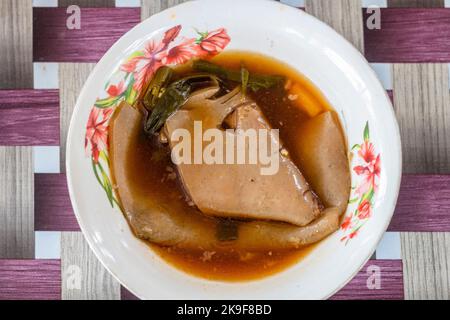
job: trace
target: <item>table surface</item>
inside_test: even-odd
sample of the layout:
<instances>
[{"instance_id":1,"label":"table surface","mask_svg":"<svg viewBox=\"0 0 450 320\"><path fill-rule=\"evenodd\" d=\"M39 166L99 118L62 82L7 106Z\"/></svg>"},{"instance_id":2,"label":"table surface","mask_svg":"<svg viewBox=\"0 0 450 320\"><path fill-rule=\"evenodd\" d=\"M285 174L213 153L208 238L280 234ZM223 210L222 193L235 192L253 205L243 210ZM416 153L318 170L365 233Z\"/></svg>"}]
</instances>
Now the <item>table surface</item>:
<instances>
[{"instance_id":1,"label":"table surface","mask_svg":"<svg viewBox=\"0 0 450 320\"><path fill-rule=\"evenodd\" d=\"M119 37L139 22L157 12L184 1L180 0L58 0L0 0L0 295L0 299L135 299L102 266L89 249L79 229L70 204L64 172L64 149L69 121L78 93L96 62ZM332 299L450 299L450 96L449 92L450 26L450 0L390 0L386 1L336 0L281 1L303 9L329 24L355 45L366 57L380 77L393 101L402 136L404 174L398 203L393 220L375 255L353 280ZM82 17L82 30L66 29L67 5L80 5ZM368 29L367 20L373 13L362 7L370 3L383 4L381 11L381 29ZM78 284L73 279L77 274L81 278Z\"/></svg>"}]
</instances>

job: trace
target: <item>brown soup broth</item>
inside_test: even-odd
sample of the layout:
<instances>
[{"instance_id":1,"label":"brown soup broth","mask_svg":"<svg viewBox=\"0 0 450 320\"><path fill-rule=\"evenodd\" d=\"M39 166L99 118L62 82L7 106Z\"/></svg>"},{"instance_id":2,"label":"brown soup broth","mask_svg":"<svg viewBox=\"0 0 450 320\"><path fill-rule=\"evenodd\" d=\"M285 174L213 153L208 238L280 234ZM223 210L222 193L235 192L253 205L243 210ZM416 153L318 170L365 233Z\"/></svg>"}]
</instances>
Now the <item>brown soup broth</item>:
<instances>
[{"instance_id":1,"label":"brown soup broth","mask_svg":"<svg viewBox=\"0 0 450 320\"><path fill-rule=\"evenodd\" d=\"M231 245L228 251L222 252L192 252L175 247L166 247L150 244L151 248L163 259L172 265L190 274L213 280L232 281L242 281L258 279L278 272L298 262L313 249L314 245L297 250L263 252L259 253L236 251ZM150 139L143 132L128 155L128 173L137 196L150 198L159 205L174 210L181 210L189 214L202 214L199 210L188 204L182 185L175 173L175 166L171 161L169 147L159 143L157 138ZM249 92L259 105L272 126L280 130L280 136L288 150L294 145L293 141L298 138L297 131L303 122L309 118L308 114L302 111L302 106L299 102L289 98L284 86L259 91L257 94ZM326 100L319 91L310 81L287 65L268 57L254 53L229 51L216 56L212 61L225 67L239 70L242 64L251 72L264 74L281 75L285 76L288 83L294 83L314 99L314 104L320 106L322 112L332 109ZM176 68L179 76L188 74L192 72L189 64Z\"/></svg>"}]
</instances>

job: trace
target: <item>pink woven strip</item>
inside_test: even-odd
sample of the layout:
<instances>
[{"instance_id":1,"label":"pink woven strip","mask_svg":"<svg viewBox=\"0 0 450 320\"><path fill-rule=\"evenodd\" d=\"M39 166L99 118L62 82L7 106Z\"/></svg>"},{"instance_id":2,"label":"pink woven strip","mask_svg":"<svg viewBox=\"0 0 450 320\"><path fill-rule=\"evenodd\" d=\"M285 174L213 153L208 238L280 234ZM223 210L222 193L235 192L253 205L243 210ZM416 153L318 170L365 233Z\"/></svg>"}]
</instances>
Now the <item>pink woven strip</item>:
<instances>
[{"instance_id":1,"label":"pink woven strip","mask_svg":"<svg viewBox=\"0 0 450 320\"><path fill-rule=\"evenodd\" d=\"M66 178L65 174L35 174L35 231L80 231L79 226L74 214L72 208L68 191Z\"/></svg>"},{"instance_id":2,"label":"pink woven strip","mask_svg":"<svg viewBox=\"0 0 450 320\"><path fill-rule=\"evenodd\" d=\"M396 209L394 216L389 227L389 231L415 231L419 232L424 231L447 232L450 231L450 175L404 175L402 181L400 192Z\"/></svg>"},{"instance_id":3,"label":"pink woven strip","mask_svg":"<svg viewBox=\"0 0 450 320\"><path fill-rule=\"evenodd\" d=\"M0 300L57 300L61 299L61 267L60 260L0 260Z\"/></svg>"},{"instance_id":4,"label":"pink woven strip","mask_svg":"<svg viewBox=\"0 0 450 320\"><path fill-rule=\"evenodd\" d=\"M81 8L81 29L77 30L69 30L66 25L68 15L65 8L33 8L33 57L34 61L69 62L97 62L103 55L118 39L122 35L140 22L140 8Z\"/></svg>"},{"instance_id":5,"label":"pink woven strip","mask_svg":"<svg viewBox=\"0 0 450 320\"><path fill-rule=\"evenodd\" d=\"M372 62L387 62L391 63L398 62L400 63L405 62L417 63L424 62L450 62L450 9L446 8L423 8L419 9L401 8L389 8L381 10L381 30L368 30L366 26L364 37L366 58Z\"/></svg>"},{"instance_id":6,"label":"pink woven strip","mask_svg":"<svg viewBox=\"0 0 450 320\"><path fill-rule=\"evenodd\" d=\"M387 300L399 300L404 299L403 278L402 260L370 260L360 272L342 289L331 298L333 300L376 300L380 299Z\"/></svg>"},{"instance_id":7,"label":"pink woven strip","mask_svg":"<svg viewBox=\"0 0 450 320\"><path fill-rule=\"evenodd\" d=\"M59 145L59 99L58 90L0 90L0 145L6 146L35 145Z\"/></svg>"},{"instance_id":8,"label":"pink woven strip","mask_svg":"<svg viewBox=\"0 0 450 320\"><path fill-rule=\"evenodd\" d=\"M83 8L81 12L81 30L69 30L66 26L67 15L64 8L33 8L34 18L34 61L65 62L97 62L116 40L127 31L140 22L140 8ZM364 19L365 33L365 53L368 60L372 62L450 62L450 9L440 8L415 9L393 8L382 8L381 13L381 30L369 30ZM367 18L366 10L363 8L365 19Z\"/></svg>"}]
</instances>

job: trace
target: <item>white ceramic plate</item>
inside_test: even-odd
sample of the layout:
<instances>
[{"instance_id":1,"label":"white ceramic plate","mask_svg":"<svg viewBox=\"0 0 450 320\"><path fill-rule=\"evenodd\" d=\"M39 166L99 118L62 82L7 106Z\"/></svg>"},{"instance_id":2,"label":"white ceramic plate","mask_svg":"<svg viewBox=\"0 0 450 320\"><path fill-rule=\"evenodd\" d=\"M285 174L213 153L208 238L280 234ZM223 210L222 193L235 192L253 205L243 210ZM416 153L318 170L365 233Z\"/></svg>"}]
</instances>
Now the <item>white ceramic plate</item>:
<instances>
[{"instance_id":1,"label":"white ceramic plate","mask_svg":"<svg viewBox=\"0 0 450 320\"><path fill-rule=\"evenodd\" d=\"M87 81L78 99L70 125L67 147L67 176L71 199L79 224L90 246L102 263L123 285L140 298L155 299L319 299L328 297L345 285L360 269L372 254L389 223L395 206L401 175L401 153L399 132L390 100L365 59L355 48L329 27L300 10L272 1L251 0L241 1L199 0L182 4L155 15L135 27L114 44L97 65ZM287 63L308 77L324 94L339 114L344 125L353 157L352 164L352 199L340 229L321 243L310 255L294 266L273 276L256 281L241 283L229 283L206 280L188 275L165 263L144 244L133 236L124 217L115 204L112 208L107 196L109 179L106 147L102 142L111 112L121 99L133 100L134 94L133 88L139 81L139 69L152 67L154 57L150 51L160 51L158 60L163 56L166 64L184 59L169 49L181 45L194 46L196 56L223 50L236 49L253 51L269 55ZM175 38L166 49L162 39ZM101 186L94 173L93 164L99 176ZM195 30L206 32L200 35ZM88 144L85 151L86 134Z\"/></svg>"}]
</instances>

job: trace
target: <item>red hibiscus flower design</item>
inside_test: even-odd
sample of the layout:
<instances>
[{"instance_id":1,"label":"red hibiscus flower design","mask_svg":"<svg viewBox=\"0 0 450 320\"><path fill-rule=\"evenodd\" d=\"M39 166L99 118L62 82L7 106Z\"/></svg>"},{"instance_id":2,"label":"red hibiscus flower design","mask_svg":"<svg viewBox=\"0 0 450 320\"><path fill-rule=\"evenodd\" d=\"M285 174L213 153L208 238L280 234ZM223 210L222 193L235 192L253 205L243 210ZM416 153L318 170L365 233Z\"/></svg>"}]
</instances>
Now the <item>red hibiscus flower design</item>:
<instances>
[{"instance_id":1,"label":"red hibiscus flower design","mask_svg":"<svg viewBox=\"0 0 450 320\"><path fill-rule=\"evenodd\" d=\"M371 206L370 202L366 199L359 204L357 211L358 209L358 218L361 219L368 219L371 215Z\"/></svg>"},{"instance_id":2,"label":"red hibiscus flower design","mask_svg":"<svg viewBox=\"0 0 450 320\"><path fill-rule=\"evenodd\" d=\"M156 70L162 65L157 55L160 54L163 47L163 43L157 43L151 40L146 46L143 52L144 53L142 56L138 56L131 59L126 63L122 66L122 70L129 72L133 72L135 81L133 88L139 92L144 86L151 78Z\"/></svg>"},{"instance_id":3,"label":"red hibiscus flower design","mask_svg":"<svg viewBox=\"0 0 450 320\"><path fill-rule=\"evenodd\" d=\"M347 236L349 237L347 238L352 239L357 236L358 232L358 230L356 230L354 231Z\"/></svg>"},{"instance_id":4,"label":"red hibiscus flower design","mask_svg":"<svg viewBox=\"0 0 450 320\"><path fill-rule=\"evenodd\" d=\"M91 150L92 158L96 164L98 163L99 153L107 148L108 144L108 131L107 122L111 116L113 112L113 108L107 109L102 109L95 107L93 107L90 113L87 125L86 131L85 142L85 147L87 151L89 145L91 146Z\"/></svg>"},{"instance_id":5,"label":"red hibiscus flower design","mask_svg":"<svg viewBox=\"0 0 450 320\"><path fill-rule=\"evenodd\" d=\"M346 216L343 221L341 225L341 229L344 230L345 230L349 229L351 225L352 217L350 216Z\"/></svg>"},{"instance_id":6,"label":"red hibiscus flower design","mask_svg":"<svg viewBox=\"0 0 450 320\"><path fill-rule=\"evenodd\" d=\"M149 41L143 51L143 54L132 58L121 66L121 69L126 72L133 72L135 81L133 88L138 91L142 90L145 84L149 82L151 78L158 68L162 66L161 60L166 54L164 51L168 48L169 44L177 37L181 29L180 24L166 31L161 42Z\"/></svg>"},{"instance_id":7,"label":"red hibiscus flower design","mask_svg":"<svg viewBox=\"0 0 450 320\"><path fill-rule=\"evenodd\" d=\"M358 232L358 230L356 230L350 233L350 234L345 236L340 239L341 242L346 241L346 243L351 239L352 239L357 236Z\"/></svg>"},{"instance_id":8,"label":"red hibiscus flower design","mask_svg":"<svg viewBox=\"0 0 450 320\"><path fill-rule=\"evenodd\" d=\"M150 41L139 55L132 58L122 65L120 69L128 73L133 73L135 82L133 88L137 91L141 91L146 83L148 83L156 71L163 65L169 65L182 64L188 61L194 57L202 57L216 55L224 49L231 40L224 27L210 32L200 33L200 39L189 39L180 44L169 49L169 45L179 35L181 28L180 24L166 31L161 42ZM116 93L116 91L113 87L111 92Z\"/></svg>"},{"instance_id":9,"label":"red hibiscus flower design","mask_svg":"<svg viewBox=\"0 0 450 320\"><path fill-rule=\"evenodd\" d=\"M136 68L137 64L142 58L141 56L137 56L130 59L121 65L120 69L128 73L134 72Z\"/></svg>"},{"instance_id":10,"label":"red hibiscus flower design","mask_svg":"<svg viewBox=\"0 0 450 320\"><path fill-rule=\"evenodd\" d=\"M178 26L173 27L165 32L162 42L165 46L166 49L170 43L175 40L175 39L179 34L181 30L181 25L176 25Z\"/></svg>"},{"instance_id":11,"label":"red hibiscus flower design","mask_svg":"<svg viewBox=\"0 0 450 320\"><path fill-rule=\"evenodd\" d=\"M163 64L167 65L171 65L182 64L188 61L194 57L198 55L198 45L195 44L195 39L191 39L186 41L183 43L168 50L167 54L161 60Z\"/></svg>"},{"instance_id":12,"label":"red hibiscus flower design","mask_svg":"<svg viewBox=\"0 0 450 320\"><path fill-rule=\"evenodd\" d=\"M114 85L110 85L106 90L109 96L114 97L116 97L120 95L126 90L126 85L125 87L124 81L122 81L118 83L120 84Z\"/></svg>"},{"instance_id":13,"label":"red hibiscus flower design","mask_svg":"<svg viewBox=\"0 0 450 320\"><path fill-rule=\"evenodd\" d=\"M202 57L215 55L219 53L227 46L230 41L230 38L224 29L222 28L211 32L199 33L202 36L198 39L189 39L181 44L170 49L162 59L162 63L167 65L182 64L195 57L201 58Z\"/></svg>"},{"instance_id":14,"label":"red hibiscus flower design","mask_svg":"<svg viewBox=\"0 0 450 320\"><path fill-rule=\"evenodd\" d=\"M215 30L208 33L202 34L200 39L198 41L199 46L204 56L205 55L215 55L219 53L227 46L230 41L230 38L224 28L219 29Z\"/></svg>"},{"instance_id":15,"label":"red hibiscus flower design","mask_svg":"<svg viewBox=\"0 0 450 320\"><path fill-rule=\"evenodd\" d=\"M357 154L359 159L360 164L353 168L354 172L362 178L359 185L356 189L356 194L359 196L350 200L349 204L359 201L356 210L349 217L345 217L340 228L348 234L341 238L341 241L346 241L345 243L354 238L358 235L360 229L368 220L373 214L373 208L372 206L374 197L378 188L379 180L381 173L381 165L380 154L375 153L375 147L370 141L369 123L367 121L363 135L363 143L352 148L358 150Z\"/></svg>"},{"instance_id":16,"label":"red hibiscus flower design","mask_svg":"<svg viewBox=\"0 0 450 320\"><path fill-rule=\"evenodd\" d=\"M358 154L364 161L366 164L354 167L354 170L357 175L364 176L364 180L363 181L356 191L360 196L369 191L371 187L376 191L378 186L376 180L380 175L380 155L376 156L375 157L374 148L371 142L365 141L362 145L360 150L359 150Z\"/></svg>"},{"instance_id":17,"label":"red hibiscus flower design","mask_svg":"<svg viewBox=\"0 0 450 320\"><path fill-rule=\"evenodd\" d=\"M368 141L364 141L364 142L361 146L360 151L359 149L358 154L366 163L370 163L375 159L375 155L374 148L373 144Z\"/></svg>"}]
</instances>

